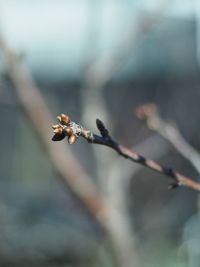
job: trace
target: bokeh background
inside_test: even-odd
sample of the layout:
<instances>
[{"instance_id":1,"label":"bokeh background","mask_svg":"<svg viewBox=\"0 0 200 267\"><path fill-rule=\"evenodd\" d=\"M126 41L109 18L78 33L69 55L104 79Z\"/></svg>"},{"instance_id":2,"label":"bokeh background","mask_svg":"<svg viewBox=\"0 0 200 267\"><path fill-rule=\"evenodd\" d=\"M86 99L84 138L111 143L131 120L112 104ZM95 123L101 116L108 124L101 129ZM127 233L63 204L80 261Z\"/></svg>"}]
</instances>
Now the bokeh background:
<instances>
[{"instance_id":1,"label":"bokeh background","mask_svg":"<svg viewBox=\"0 0 200 267\"><path fill-rule=\"evenodd\" d=\"M198 1L180 0L12 0L0 0L0 116L1 120L0 145L0 266L77 267L98 267L102 266L143 267L198 267L200 263L200 236L199 197L197 193L185 188L168 191L169 179L119 157L116 153L105 147L92 145L80 139L75 145L69 146L65 140L58 142L51 142L52 131L51 124L59 113L66 113L74 120L96 132L95 119L101 118L115 139L147 157L155 159L160 163L173 167L182 173L198 181L200 175L190 160L192 155L181 155L168 140L156 132L149 129L145 123L137 118L135 111L137 107L147 102L154 102L159 108L162 119L177 127L186 142L198 151L200 147L199 120L200 106L200 5ZM78 191L87 190L91 182L108 209L108 229L103 229L97 213L91 213L86 205L74 190L74 181L78 181ZM88 183L79 184L86 176Z\"/></svg>"}]
</instances>

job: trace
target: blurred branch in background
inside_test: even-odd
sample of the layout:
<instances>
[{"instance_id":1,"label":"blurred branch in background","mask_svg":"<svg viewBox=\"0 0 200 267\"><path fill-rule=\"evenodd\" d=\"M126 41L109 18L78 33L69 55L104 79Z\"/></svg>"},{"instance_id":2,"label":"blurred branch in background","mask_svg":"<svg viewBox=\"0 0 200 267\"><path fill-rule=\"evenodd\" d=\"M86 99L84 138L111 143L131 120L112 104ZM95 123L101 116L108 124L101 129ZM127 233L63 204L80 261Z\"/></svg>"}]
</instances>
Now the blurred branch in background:
<instances>
[{"instance_id":1,"label":"blurred branch in background","mask_svg":"<svg viewBox=\"0 0 200 267\"><path fill-rule=\"evenodd\" d=\"M129 195L131 181L144 166L137 164L131 164L127 161L119 158L113 162L109 169L108 175L107 190L107 197L111 204L117 209L119 214L121 214L121 218L117 217L116 213L112 215L118 223L115 224L116 233L120 238L123 242L122 243L126 252L127 253L131 253L130 248L134 246L136 234L132 235L131 234L134 230L131 222L135 218L132 219L128 210L128 200L127 195ZM144 154L150 153L153 158L159 158L166 154L167 148L166 143L161 140L159 142L157 134L156 134L146 139L133 148L140 151ZM149 144L158 144L158 141L160 145L153 146L153 150Z\"/></svg>"},{"instance_id":2,"label":"blurred branch in background","mask_svg":"<svg viewBox=\"0 0 200 267\"><path fill-rule=\"evenodd\" d=\"M113 54L109 55L105 58L101 57L96 59L95 57L92 62L90 63L86 71L85 81L84 86L85 90L91 90L102 89L106 82L107 82L111 79L113 75L119 68L125 64L130 55L133 55L134 52L143 41L147 34L156 27L163 15L165 11L169 4L170 0L164 0L162 1L157 1L157 5L155 9L151 14L145 13L141 13L136 20L134 20L130 27L130 30L126 37L122 38L123 34L119 34L120 38L120 43L115 47L117 47L113 52Z\"/></svg>"},{"instance_id":3,"label":"blurred branch in background","mask_svg":"<svg viewBox=\"0 0 200 267\"><path fill-rule=\"evenodd\" d=\"M160 115L158 107L153 103L147 103L140 106L136 109L136 114L139 119L144 120L148 128L158 133L173 145L176 150L187 160L188 160L200 175L200 155L198 151L192 146L188 142L183 136L179 130L176 125L165 121ZM185 228L183 237L185 238L185 233L187 228L188 233L189 233L184 245L187 244L187 252L191 261L195 261L196 256L194 252L196 245L196 243L194 247L189 243L199 239L196 239L196 235L197 237L199 232L196 228L199 223L199 214L195 215L187 221ZM195 233L195 235L195 239L191 239L191 235ZM190 265L198 266L198 263L193 263ZM199 201L199 195L198 197L198 203ZM199 206L199 203L196 204Z\"/></svg>"},{"instance_id":4,"label":"blurred branch in background","mask_svg":"<svg viewBox=\"0 0 200 267\"><path fill-rule=\"evenodd\" d=\"M16 91L21 108L28 117L30 122L33 126L38 135L38 137L42 144L54 168L62 179L62 180L71 190L84 204L87 209L94 217L108 234L108 235L112 241L112 245L115 249L115 255L119 262L119 265L125 267L138 266L137 260L137 256L133 248L126 253L121 244L120 236L116 236L115 223L116 223L110 214L115 214L115 219L121 217L116 215L119 212L111 206L97 190L90 177L85 172L69 150L68 152L63 145L55 146L50 140L50 136L49 127L52 123L52 117L45 103L28 70L18 56L6 43L1 35L0 42L0 48L5 58L7 70L7 74L12 82ZM131 262L129 259L131 256Z\"/></svg>"},{"instance_id":5,"label":"blurred branch in background","mask_svg":"<svg viewBox=\"0 0 200 267\"><path fill-rule=\"evenodd\" d=\"M101 208L101 205L98 200L95 187L89 177L85 173L81 166L73 156L71 153L61 146L56 149L54 145L50 143L50 134L49 127L52 123L53 119L45 103L28 70L15 52L9 48L2 36L0 38L0 48L5 58L7 70L7 74L12 82L16 90L19 102L22 109L27 116L35 131L37 132L39 139L44 147L51 162L54 168L66 184L66 182L83 201L91 212L96 214Z\"/></svg>"},{"instance_id":6,"label":"blurred branch in background","mask_svg":"<svg viewBox=\"0 0 200 267\"><path fill-rule=\"evenodd\" d=\"M139 119L145 120L147 125L150 129L155 131L157 132L171 143L181 155L185 158L192 164L199 174L200 174L200 155L197 150L190 145L185 139L180 132L178 128L174 125L163 120L160 115L158 111L158 109L156 105L152 103L147 103L137 108L136 113Z\"/></svg>"},{"instance_id":7,"label":"blurred branch in background","mask_svg":"<svg viewBox=\"0 0 200 267\"><path fill-rule=\"evenodd\" d=\"M107 82L111 79L118 69L126 63L130 56L133 56L133 54L138 47L143 41L147 34L158 24L164 13L170 1L168 0L164 0L162 1L158 1L155 10L151 14L145 13L141 13L136 20L134 19L129 29L127 36L124 36L124 33L119 33L119 43L114 50L112 54L107 55L104 57L100 55L99 57L95 56L91 58L91 62L87 62L85 77L83 81L82 91L83 111L83 123L92 129L92 124L95 119L94 114L101 114L101 118L106 124L109 123L109 118L105 108L105 104L103 98L102 92L103 88ZM95 49L94 47L91 49Z\"/></svg>"},{"instance_id":8,"label":"blurred branch in background","mask_svg":"<svg viewBox=\"0 0 200 267\"><path fill-rule=\"evenodd\" d=\"M97 0L95 3L96 10L95 15L95 20L89 25L93 25L89 29L91 38L89 38L91 49L89 49L90 53L89 60L87 60L85 74L81 88L82 113L82 118L81 120L83 124L93 130L95 118L99 116L105 123L105 124L110 126L110 130L112 131L113 124L104 100L103 91L105 84L111 79L113 75L127 60L130 54L132 55L134 51L143 40L143 38L158 22L162 16L169 1L163 0L160 5L160 0L158 3L157 9L151 15L141 14L137 20L134 19L131 24L129 32L125 38L121 38L125 33L119 34L119 43L114 50L112 54L105 57L98 53L98 47L95 46L93 40L96 35L96 29L99 22L96 18L96 12L98 12L97 18L101 17L101 9ZM119 238L121 249L120 251L124 251L125 255L129 254L128 258L131 266L131 261L134 261L135 255L128 251L134 251L134 243L130 241L130 236L134 234L133 226L130 225L130 219L126 211L124 198L127 193L127 187L117 183L112 179L113 189L107 190L108 186L110 182L109 179L102 179L102 177L107 177L108 175L107 170L114 159L114 155L110 151L106 151L103 153L99 153L98 149L94 147L93 151L98 163L97 166L97 171L99 183L107 201L112 205L117 206L120 200L124 203L118 211L118 217L120 213L122 217L115 220L116 235L119 235ZM124 172L121 170L118 175L126 179ZM112 221L116 214L110 214L111 219ZM121 191L121 199L119 196L118 191ZM94 14L93 9L91 14Z\"/></svg>"}]
</instances>

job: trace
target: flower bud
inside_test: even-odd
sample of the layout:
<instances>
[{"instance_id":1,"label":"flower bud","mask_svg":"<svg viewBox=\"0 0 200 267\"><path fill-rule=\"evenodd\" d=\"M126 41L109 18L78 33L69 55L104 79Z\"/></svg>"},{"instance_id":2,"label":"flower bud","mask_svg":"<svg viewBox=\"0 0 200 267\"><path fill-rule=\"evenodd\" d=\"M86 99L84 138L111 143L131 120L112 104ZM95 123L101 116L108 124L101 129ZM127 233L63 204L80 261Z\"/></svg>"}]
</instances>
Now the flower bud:
<instances>
[{"instance_id":1,"label":"flower bud","mask_svg":"<svg viewBox=\"0 0 200 267\"><path fill-rule=\"evenodd\" d=\"M76 142L77 138L78 137L74 134L72 134L72 135L68 137L68 143L70 144L74 144Z\"/></svg>"},{"instance_id":2,"label":"flower bud","mask_svg":"<svg viewBox=\"0 0 200 267\"><path fill-rule=\"evenodd\" d=\"M60 122L61 123L64 125L68 125L69 124L71 120L70 120L69 116L65 115L66 114L62 114L58 116L57 117L57 118Z\"/></svg>"},{"instance_id":3,"label":"flower bud","mask_svg":"<svg viewBox=\"0 0 200 267\"><path fill-rule=\"evenodd\" d=\"M52 131L56 134L62 134L62 128L60 127L55 129Z\"/></svg>"},{"instance_id":4,"label":"flower bud","mask_svg":"<svg viewBox=\"0 0 200 267\"><path fill-rule=\"evenodd\" d=\"M63 129L63 132L68 136L74 135L73 134L73 130L69 127L67 127Z\"/></svg>"}]
</instances>

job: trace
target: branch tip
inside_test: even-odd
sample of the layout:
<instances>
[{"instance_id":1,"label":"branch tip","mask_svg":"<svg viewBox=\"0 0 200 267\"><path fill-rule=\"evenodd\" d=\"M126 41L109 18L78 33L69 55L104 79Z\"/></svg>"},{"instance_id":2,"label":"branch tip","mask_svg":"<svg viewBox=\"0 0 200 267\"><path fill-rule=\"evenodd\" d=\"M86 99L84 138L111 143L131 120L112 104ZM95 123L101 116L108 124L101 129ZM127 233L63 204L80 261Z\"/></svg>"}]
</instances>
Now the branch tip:
<instances>
[{"instance_id":1,"label":"branch tip","mask_svg":"<svg viewBox=\"0 0 200 267\"><path fill-rule=\"evenodd\" d=\"M102 137L107 138L105 137L109 137L109 132L106 128L104 124L101 120L97 118L96 120L96 124L98 129L100 132L102 136Z\"/></svg>"}]
</instances>

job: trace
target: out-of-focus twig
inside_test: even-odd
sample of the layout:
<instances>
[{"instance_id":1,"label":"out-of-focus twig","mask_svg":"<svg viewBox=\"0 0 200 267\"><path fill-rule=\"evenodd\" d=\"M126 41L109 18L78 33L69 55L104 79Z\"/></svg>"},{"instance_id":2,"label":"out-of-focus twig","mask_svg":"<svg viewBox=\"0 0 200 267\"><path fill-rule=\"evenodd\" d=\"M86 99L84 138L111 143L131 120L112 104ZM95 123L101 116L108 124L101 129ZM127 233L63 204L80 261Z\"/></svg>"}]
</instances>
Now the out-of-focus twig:
<instances>
[{"instance_id":1,"label":"out-of-focus twig","mask_svg":"<svg viewBox=\"0 0 200 267\"><path fill-rule=\"evenodd\" d=\"M169 4L170 0L165 0L159 1L159 0L154 5L155 9L151 12L141 12L135 16L131 16L134 18L129 24L129 31L123 29L118 35L119 36L118 43L115 43L114 48L111 53L104 56L96 54L88 63L88 57L87 60L86 69L81 90L82 97L81 97L83 109L82 116L82 120L91 130L95 119L95 113L98 117L100 115L102 119L106 124L110 124L109 115L107 111L103 94L103 90L107 82L109 82L117 71L126 63L130 56L134 57L134 53L136 52L138 47L143 43L145 38L159 23L162 18L165 11ZM94 46L90 47L89 51L93 50L93 51L97 48ZM94 52L90 52L90 55L95 53ZM97 23L94 20L93 23ZM128 34L124 34L125 31ZM91 40L90 44L93 42ZM94 35L92 32L92 36Z\"/></svg>"},{"instance_id":2,"label":"out-of-focus twig","mask_svg":"<svg viewBox=\"0 0 200 267\"><path fill-rule=\"evenodd\" d=\"M129 198L129 194L132 180L143 168L143 166L139 164L129 164L131 163L118 157L112 164L109 169L107 179L107 193L109 201L118 211L118 213L113 213L112 216L114 222L115 220L115 226L114 228L116 232L115 235L120 239L123 246L124 256L127 262L128 261L132 267L131 260L136 258L132 251L138 251L130 248L135 248L135 244L137 239L137 232L133 230L134 221L134 217L130 213L128 208L129 202L133 203L133 198ZM138 151L142 151L143 154L151 154L151 157L155 158L159 158L167 153L169 145L156 133L138 144L136 144L135 149Z\"/></svg>"},{"instance_id":3,"label":"out-of-focus twig","mask_svg":"<svg viewBox=\"0 0 200 267\"><path fill-rule=\"evenodd\" d=\"M93 123L97 116L100 116L106 124L112 126L109 113L106 106L103 91L105 84L111 79L113 75L127 60L137 49L147 34L157 25L163 14L169 0L158 1L153 14L142 13L137 16L137 19L133 19L130 24L129 31L125 37L124 32L119 33L119 39L118 43L109 55L107 55L103 58L98 53L97 46L94 46L92 40L90 40L90 46L93 45L88 51L90 51L90 62L87 57L87 64L81 92L82 110L81 114L82 118L81 120L89 129L93 129ZM124 204L124 211L120 210L121 215L113 213L109 213L112 221L116 217L115 230L115 237L118 236L118 243L121 248L119 250L119 254L121 253L125 263L132 267L131 261L135 263L134 244L129 237L134 235L133 230L133 226L129 227L130 223L126 209ZM107 173L106 171L113 162L114 156L109 150L103 153L99 153L98 148L93 147L93 151L97 162L96 172L99 179L99 183L101 187L101 191L106 191L106 196L107 201L113 204L117 199L113 199L117 196L117 182L113 182L114 187L116 190L116 195L113 190L111 191L107 191L108 185L107 179L102 179L102 177L106 177ZM92 26L99 23L98 22L95 15L95 19L92 23L91 33L92 37L96 36L96 31L97 27ZM125 196L127 195L125 190L122 194ZM99 16L101 11L98 7Z\"/></svg>"},{"instance_id":4,"label":"out-of-focus twig","mask_svg":"<svg viewBox=\"0 0 200 267\"><path fill-rule=\"evenodd\" d=\"M101 120L97 119L96 121L97 127L100 132L100 136L92 133L90 130L84 128L80 125L72 121L69 117L62 113L58 118L61 123L57 125L53 125L54 132L55 134L52 139L55 141L59 141L65 138L65 136L68 136L69 143L73 144L76 140L74 138L74 142L71 143L70 140L71 136L75 135L76 137L81 136L86 139L90 143L97 144L106 146L111 148L125 158L129 159L159 173L161 173L168 177L170 177L173 181L170 187L175 188L179 186L184 186L192 189L200 193L200 184L181 174L175 171L171 168L162 166L154 161L149 159L145 159L144 157L124 146L117 143L110 135L108 131ZM69 118L69 120L66 124L65 117Z\"/></svg>"},{"instance_id":5,"label":"out-of-focus twig","mask_svg":"<svg viewBox=\"0 0 200 267\"><path fill-rule=\"evenodd\" d=\"M39 138L51 161L52 165L62 179L82 201L90 212L98 219L98 213L103 210L103 205L95 186L92 181L75 158L74 159L73 154L68 151L62 146L57 147L50 141L51 135L49 128L53 120L51 115L44 101L27 68L18 56L7 44L4 39L0 35L0 49L5 59L7 70L7 74L12 82L17 94L20 105L26 116L28 116L30 123L34 125L34 129L37 133Z\"/></svg>"},{"instance_id":6,"label":"out-of-focus twig","mask_svg":"<svg viewBox=\"0 0 200 267\"><path fill-rule=\"evenodd\" d=\"M127 267L133 266L137 267L138 265L135 252L131 251L135 255L134 262L128 265L127 260L123 257L124 253L120 251L121 248L118 244L120 241L116 233L114 226L115 221L112 221L110 214L115 214L117 218L118 212L111 206L97 190L91 179L73 156L73 154L66 150L62 143L60 146L53 144L50 140L50 132L49 125L52 124L53 119L43 99L28 70L18 56L7 44L4 39L0 35L0 49L5 58L7 70L7 74L12 82L17 94L20 105L26 116L28 116L30 122L34 127L38 135L38 138L41 142L50 160L52 165L64 182L76 196L80 199L87 209L97 221L101 227L105 230L109 237L115 250L115 254L120 266ZM69 142L73 143L76 138L73 135Z\"/></svg>"},{"instance_id":7,"label":"out-of-focus twig","mask_svg":"<svg viewBox=\"0 0 200 267\"><path fill-rule=\"evenodd\" d=\"M107 169L105 190L106 196L106 200L114 209L110 210L109 214L111 227L118 249L118 256L120 255L123 266L128 266L132 267L138 261L137 248L137 233L134 229L134 217L130 213L129 208L129 200L132 204L133 198L129 195L132 180L143 167L142 165L138 164L131 164L126 160L122 160L119 156L116 160L116 156L114 161L113 160L111 165ZM144 152L142 154L150 154L154 158L159 158L167 153L169 144L162 139L158 134L155 134L136 145L135 150ZM98 146L96 146L96 151L98 151Z\"/></svg>"},{"instance_id":8,"label":"out-of-focus twig","mask_svg":"<svg viewBox=\"0 0 200 267\"><path fill-rule=\"evenodd\" d=\"M189 161L200 174L200 155L197 150L188 143L182 135L177 127L163 120L159 114L158 109L156 105L152 103L147 103L137 108L136 113L138 117L139 118L145 120L149 128L157 132L171 143L181 155Z\"/></svg>"}]
</instances>

